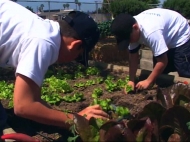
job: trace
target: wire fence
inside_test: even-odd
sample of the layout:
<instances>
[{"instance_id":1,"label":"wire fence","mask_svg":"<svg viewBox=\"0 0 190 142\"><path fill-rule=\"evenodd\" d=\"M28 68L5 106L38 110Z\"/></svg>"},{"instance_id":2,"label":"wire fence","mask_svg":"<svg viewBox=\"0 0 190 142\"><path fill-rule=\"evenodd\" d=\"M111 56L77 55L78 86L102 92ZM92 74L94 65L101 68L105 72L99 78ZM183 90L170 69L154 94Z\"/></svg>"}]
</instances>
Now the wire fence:
<instances>
[{"instance_id":1,"label":"wire fence","mask_svg":"<svg viewBox=\"0 0 190 142\"><path fill-rule=\"evenodd\" d=\"M67 1L51 0L17 0L17 4L18 3L26 7L30 7L33 11L41 16L41 17L51 19L56 20L59 18L55 18L55 15L64 11L68 11L75 10L84 11L86 12L93 17L95 21L99 23L100 22L106 21L112 19L111 14L107 13L102 13L101 9L103 6L107 6L110 4L108 3L102 3L101 1L97 0L96 0L93 2L81 2L75 3L74 0L73 1L65 0ZM160 7L163 5L159 4L155 4L157 5L152 4L152 6L156 7Z\"/></svg>"},{"instance_id":2,"label":"wire fence","mask_svg":"<svg viewBox=\"0 0 190 142\"><path fill-rule=\"evenodd\" d=\"M45 0L17 0L17 3L19 3L25 6L31 6L34 10L36 12L40 10L36 8L38 8L42 6L43 8L43 10L60 9L72 9L84 11L95 12L97 11L98 13L98 9L102 7L103 3L99 1L89 2L81 2L75 3L74 0L72 1L74 2L68 1L59 1L51 0L53 1ZM107 3L105 3L103 4L107 5Z\"/></svg>"}]
</instances>

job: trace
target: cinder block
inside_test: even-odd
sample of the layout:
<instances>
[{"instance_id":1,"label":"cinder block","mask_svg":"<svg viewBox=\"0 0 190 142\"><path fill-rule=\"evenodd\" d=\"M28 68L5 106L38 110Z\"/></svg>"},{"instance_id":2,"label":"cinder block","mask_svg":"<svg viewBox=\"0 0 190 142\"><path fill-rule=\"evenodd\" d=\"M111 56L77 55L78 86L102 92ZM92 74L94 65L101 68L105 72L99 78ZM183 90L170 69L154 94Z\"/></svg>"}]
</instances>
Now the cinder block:
<instances>
[{"instance_id":1,"label":"cinder block","mask_svg":"<svg viewBox=\"0 0 190 142\"><path fill-rule=\"evenodd\" d=\"M140 49L140 54L141 58L148 59L148 60L152 60L153 56L152 51L150 50L146 50L142 49L141 51Z\"/></svg>"},{"instance_id":2,"label":"cinder block","mask_svg":"<svg viewBox=\"0 0 190 142\"><path fill-rule=\"evenodd\" d=\"M142 69L152 71L153 69L153 61L149 59L150 60L141 58L140 61L140 69Z\"/></svg>"}]
</instances>

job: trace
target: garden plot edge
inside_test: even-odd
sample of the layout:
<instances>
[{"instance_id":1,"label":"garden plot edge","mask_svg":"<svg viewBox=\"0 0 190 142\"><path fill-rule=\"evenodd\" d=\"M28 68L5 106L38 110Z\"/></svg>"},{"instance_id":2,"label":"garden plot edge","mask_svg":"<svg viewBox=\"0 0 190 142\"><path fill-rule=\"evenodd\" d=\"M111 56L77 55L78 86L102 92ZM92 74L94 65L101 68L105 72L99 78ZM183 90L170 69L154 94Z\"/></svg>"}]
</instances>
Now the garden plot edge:
<instances>
[{"instance_id":1,"label":"garden plot edge","mask_svg":"<svg viewBox=\"0 0 190 142\"><path fill-rule=\"evenodd\" d=\"M179 82L183 82L185 81L189 83L190 83L190 78L181 77L180 78L176 72L172 72L167 75L165 74L161 74L158 78L156 82L159 84L161 82L165 82L166 84L170 84ZM130 72L129 71L129 67L116 65L112 64L109 64L104 62L100 62L89 60L89 66L96 66L104 69L108 69L114 71ZM143 69L137 69L137 74L135 75L139 76L140 79L144 79L150 75L151 71Z\"/></svg>"}]
</instances>

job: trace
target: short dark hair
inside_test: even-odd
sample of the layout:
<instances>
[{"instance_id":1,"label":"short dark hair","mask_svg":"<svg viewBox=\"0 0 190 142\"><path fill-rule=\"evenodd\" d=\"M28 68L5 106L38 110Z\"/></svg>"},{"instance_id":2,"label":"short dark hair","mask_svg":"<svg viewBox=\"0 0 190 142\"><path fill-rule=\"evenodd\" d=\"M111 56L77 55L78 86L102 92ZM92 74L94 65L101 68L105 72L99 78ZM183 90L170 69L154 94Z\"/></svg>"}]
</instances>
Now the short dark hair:
<instances>
[{"instance_id":1,"label":"short dark hair","mask_svg":"<svg viewBox=\"0 0 190 142\"><path fill-rule=\"evenodd\" d=\"M115 35L119 49L126 49L126 48L129 44L130 36L132 32L133 26L136 22L137 22L133 16L126 13L122 13L117 16L116 17L113 21L111 25L111 32L114 36Z\"/></svg>"},{"instance_id":2,"label":"short dark hair","mask_svg":"<svg viewBox=\"0 0 190 142\"><path fill-rule=\"evenodd\" d=\"M75 39L79 39L79 37L77 33L66 21L62 20L58 20L57 22L59 23L60 28L60 32L61 36L70 37Z\"/></svg>"}]
</instances>

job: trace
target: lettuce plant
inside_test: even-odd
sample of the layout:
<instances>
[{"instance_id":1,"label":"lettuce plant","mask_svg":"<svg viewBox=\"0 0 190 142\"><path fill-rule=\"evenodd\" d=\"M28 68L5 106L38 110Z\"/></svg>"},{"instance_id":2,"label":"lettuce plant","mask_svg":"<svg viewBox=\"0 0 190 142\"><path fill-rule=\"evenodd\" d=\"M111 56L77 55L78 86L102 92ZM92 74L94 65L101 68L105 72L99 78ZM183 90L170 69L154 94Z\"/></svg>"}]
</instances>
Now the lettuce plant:
<instances>
[{"instance_id":1,"label":"lettuce plant","mask_svg":"<svg viewBox=\"0 0 190 142\"><path fill-rule=\"evenodd\" d=\"M88 67L85 72L86 72L86 75L99 75L100 74L100 70L96 67Z\"/></svg>"},{"instance_id":2,"label":"lettuce plant","mask_svg":"<svg viewBox=\"0 0 190 142\"><path fill-rule=\"evenodd\" d=\"M84 100L84 94L82 93L76 92L78 93L76 93L73 95L65 95L63 96L63 100L66 102L78 102Z\"/></svg>"}]
</instances>

